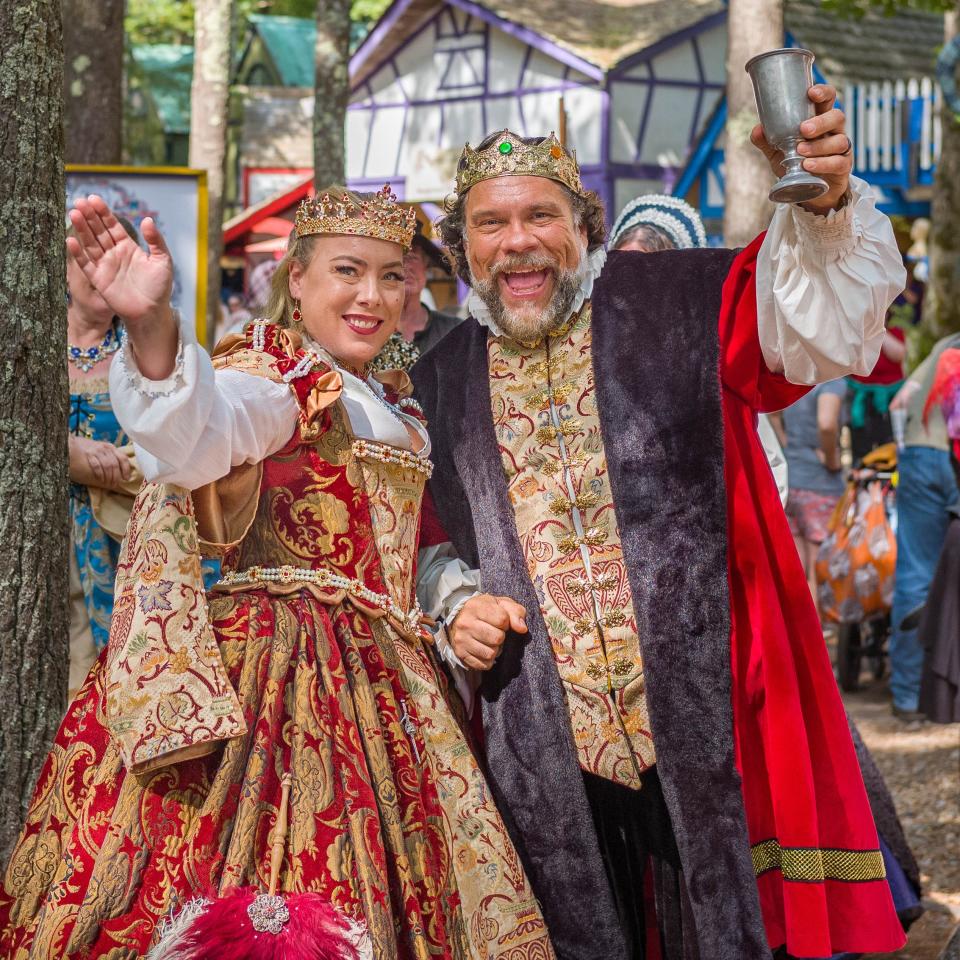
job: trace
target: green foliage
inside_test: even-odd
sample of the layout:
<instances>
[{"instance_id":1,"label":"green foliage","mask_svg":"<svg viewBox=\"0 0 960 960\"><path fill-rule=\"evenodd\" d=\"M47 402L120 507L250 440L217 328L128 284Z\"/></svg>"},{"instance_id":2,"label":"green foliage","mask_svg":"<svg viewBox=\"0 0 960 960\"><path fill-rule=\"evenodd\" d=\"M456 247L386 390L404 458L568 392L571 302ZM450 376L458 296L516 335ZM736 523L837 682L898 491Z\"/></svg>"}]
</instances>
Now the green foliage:
<instances>
[{"instance_id":1,"label":"green foliage","mask_svg":"<svg viewBox=\"0 0 960 960\"><path fill-rule=\"evenodd\" d=\"M937 339L924 325L914 322L914 308L906 303L894 305L890 308L887 327L900 329L904 332L907 352L903 366L905 373L909 375L926 357L932 349Z\"/></svg>"},{"instance_id":2,"label":"green foliage","mask_svg":"<svg viewBox=\"0 0 960 960\"><path fill-rule=\"evenodd\" d=\"M371 24L380 18L386 10L390 4L391 0L352 0L351 9L351 19L355 22L363 22Z\"/></svg>"},{"instance_id":3,"label":"green foliage","mask_svg":"<svg viewBox=\"0 0 960 960\"><path fill-rule=\"evenodd\" d=\"M316 0L263 0L236 0L236 5L239 18L244 21L249 14L265 14L303 18L312 18L316 11Z\"/></svg>"},{"instance_id":4,"label":"green foliage","mask_svg":"<svg viewBox=\"0 0 960 960\"><path fill-rule=\"evenodd\" d=\"M192 44L194 27L194 5L192 0L128 0L125 21L125 29L128 42L132 44L155 44L159 43Z\"/></svg>"},{"instance_id":5,"label":"green foliage","mask_svg":"<svg viewBox=\"0 0 960 960\"><path fill-rule=\"evenodd\" d=\"M125 25L128 42L133 44L148 43L193 44L194 0L128 0ZM242 38L246 32L247 18L252 14L266 14L308 18L315 17L317 0L236 0L236 22L237 36ZM351 21L369 24L379 18L391 0L353 0L351 7Z\"/></svg>"},{"instance_id":6,"label":"green foliage","mask_svg":"<svg viewBox=\"0 0 960 960\"><path fill-rule=\"evenodd\" d=\"M891 16L906 9L936 13L945 13L955 8L954 0L823 0L822 7L824 11L843 18L852 19L862 18L869 10L879 12L886 16Z\"/></svg>"}]
</instances>

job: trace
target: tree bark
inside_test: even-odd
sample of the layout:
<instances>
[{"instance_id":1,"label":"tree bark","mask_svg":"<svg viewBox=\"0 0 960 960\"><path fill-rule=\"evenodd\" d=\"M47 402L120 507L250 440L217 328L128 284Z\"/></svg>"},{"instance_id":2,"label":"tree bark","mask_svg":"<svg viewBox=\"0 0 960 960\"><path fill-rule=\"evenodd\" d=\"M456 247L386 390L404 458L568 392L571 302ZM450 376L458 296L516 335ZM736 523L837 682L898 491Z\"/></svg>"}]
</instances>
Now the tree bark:
<instances>
[{"instance_id":1,"label":"tree bark","mask_svg":"<svg viewBox=\"0 0 960 960\"><path fill-rule=\"evenodd\" d=\"M346 114L349 97L349 71L350 0L317 0L316 16L317 30L315 53L316 79L313 127L314 147L314 182L317 189L345 182L345 132Z\"/></svg>"},{"instance_id":2,"label":"tree bark","mask_svg":"<svg viewBox=\"0 0 960 960\"><path fill-rule=\"evenodd\" d=\"M0 222L4 228L0 252L0 336L5 348L0 371L0 593L0 823L0 862L5 862L21 826L36 777L64 711L69 657L67 600L68 596L67 380L64 228L63 49L60 0L8 0L0 5L0 43L4 52L0 65Z\"/></svg>"},{"instance_id":3,"label":"tree bark","mask_svg":"<svg viewBox=\"0 0 960 960\"><path fill-rule=\"evenodd\" d=\"M948 333L960 331L960 119L944 101L941 114L942 133L941 152L937 162L931 211L930 258L930 278L925 299L923 324L937 340ZM960 32L960 0L958 0L955 10L945 16L945 41L948 42Z\"/></svg>"},{"instance_id":4,"label":"tree bark","mask_svg":"<svg viewBox=\"0 0 960 960\"><path fill-rule=\"evenodd\" d=\"M725 244L730 247L744 246L768 226L774 208L767 197L774 180L766 159L750 142L748 135L758 120L752 83L744 68L747 61L756 54L782 47L784 42L782 1L778 0L730 0L727 25L727 101L728 117L726 126L723 229Z\"/></svg>"},{"instance_id":5,"label":"tree bark","mask_svg":"<svg viewBox=\"0 0 960 960\"><path fill-rule=\"evenodd\" d=\"M90 164L119 164L121 160L123 103L122 85L124 57L124 0L62 0L63 23L70 24L64 35L64 115L67 162Z\"/></svg>"},{"instance_id":6,"label":"tree bark","mask_svg":"<svg viewBox=\"0 0 960 960\"><path fill-rule=\"evenodd\" d=\"M220 260L223 248L222 229L230 71L233 1L229 0L197 0L195 11L194 68L191 90L191 122L189 156L190 167L206 170L208 193L208 235L206 337L208 345L212 345L219 310L220 294Z\"/></svg>"}]
</instances>

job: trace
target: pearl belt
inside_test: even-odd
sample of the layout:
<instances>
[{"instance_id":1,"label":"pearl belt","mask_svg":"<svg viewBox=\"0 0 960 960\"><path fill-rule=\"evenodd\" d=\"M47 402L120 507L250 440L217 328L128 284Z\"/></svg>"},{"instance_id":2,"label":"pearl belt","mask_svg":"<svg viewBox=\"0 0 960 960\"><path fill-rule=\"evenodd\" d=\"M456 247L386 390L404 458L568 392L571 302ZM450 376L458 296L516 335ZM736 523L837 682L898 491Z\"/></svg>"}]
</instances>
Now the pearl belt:
<instances>
[{"instance_id":1,"label":"pearl belt","mask_svg":"<svg viewBox=\"0 0 960 960\"><path fill-rule=\"evenodd\" d=\"M361 581L333 573L327 569L315 570L286 565L276 568L253 566L245 570L228 572L218 581L217 586L251 585L265 583L291 584L306 583L343 590L350 595L382 610L393 618L408 631L417 632L422 622L423 614L419 604L415 599L413 609L405 611L390 597L372 590Z\"/></svg>"},{"instance_id":2,"label":"pearl belt","mask_svg":"<svg viewBox=\"0 0 960 960\"><path fill-rule=\"evenodd\" d=\"M433 463L428 459L399 448L389 447L385 444L370 442L364 439L355 439L352 445L352 450L355 456L360 459L372 459L383 463L397 465L413 469L421 473L429 480L433 471Z\"/></svg>"}]
</instances>

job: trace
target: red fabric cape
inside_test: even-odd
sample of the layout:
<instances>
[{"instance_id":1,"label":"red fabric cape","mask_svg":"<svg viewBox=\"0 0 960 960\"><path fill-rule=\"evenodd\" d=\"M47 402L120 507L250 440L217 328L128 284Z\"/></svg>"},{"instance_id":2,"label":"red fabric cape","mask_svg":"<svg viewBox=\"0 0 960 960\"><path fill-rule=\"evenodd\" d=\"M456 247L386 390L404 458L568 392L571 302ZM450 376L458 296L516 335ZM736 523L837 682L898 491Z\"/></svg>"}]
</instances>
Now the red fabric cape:
<instances>
[{"instance_id":1,"label":"red fabric cape","mask_svg":"<svg viewBox=\"0 0 960 960\"><path fill-rule=\"evenodd\" d=\"M762 236L736 257L724 287L719 328L727 494L734 728L737 764L741 774L748 827L756 865L782 859L782 867L770 866L757 879L770 946L785 945L794 957L827 957L838 952L881 952L897 950L906 941L885 879L868 879L879 853L877 834L819 621L773 478L756 431L756 413L780 409L796 401L808 390L766 370L757 335L755 267Z\"/></svg>"}]
</instances>

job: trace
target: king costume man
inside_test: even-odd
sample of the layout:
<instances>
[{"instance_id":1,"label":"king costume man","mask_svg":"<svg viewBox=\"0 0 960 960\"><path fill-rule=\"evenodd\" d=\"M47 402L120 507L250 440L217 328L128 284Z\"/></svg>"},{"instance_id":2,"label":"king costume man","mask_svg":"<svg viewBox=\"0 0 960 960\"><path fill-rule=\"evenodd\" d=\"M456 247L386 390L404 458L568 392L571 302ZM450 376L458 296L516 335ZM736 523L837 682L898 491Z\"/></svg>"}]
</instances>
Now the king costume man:
<instances>
[{"instance_id":1,"label":"king costume man","mask_svg":"<svg viewBox=\"0 0 960 960\"><path fill-rule=\"evenodd\" d=\"M604 253L602 207L583 187L575 160L554 138L524 139L505 129L464 150L440 231L471 293L470 318L420 361L412 376L433 437L435 541L449 539L464 562L478 568L484 591L510 596L527 608L527 634L510 634L479 688L490 782L533 883L559 956L568 960L641 959L652 937L669 960L768 960L773 949L798 957L895 950L905 941L887 887L878 839L818 620L756 430L757 413L787 407L815 383L872 369L880 347L885 309L905 282L889 220L877 212L866 185L850 176L849 142L831 88L811 89L819 110L804 147L808 169L826 178L832 189L816 207L778 207L769 230L745 249ZM453 644L445 655L468 666L493 662L489 651ZM777 157L756 129L753 140L776 167ZM420 599L435 615L446 612L427 590ZM657 921L643 916L652 898Z\"/></svg>"}]
</instances>

